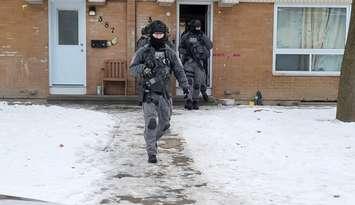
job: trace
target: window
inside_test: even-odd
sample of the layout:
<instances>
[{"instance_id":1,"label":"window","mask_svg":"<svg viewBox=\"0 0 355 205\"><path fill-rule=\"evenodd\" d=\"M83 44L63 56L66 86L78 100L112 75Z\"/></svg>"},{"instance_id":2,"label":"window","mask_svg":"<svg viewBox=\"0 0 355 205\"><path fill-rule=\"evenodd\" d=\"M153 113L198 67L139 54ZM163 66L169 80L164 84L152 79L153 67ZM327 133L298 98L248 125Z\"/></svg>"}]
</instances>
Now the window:
<instances>
[{"instance_id":1,"label":"window","mask_svg":"<svg viewBox=\"0 0 355 205\"><path fill-rule=\"evenodd\" d=\"M58 37L59 45L78 45L78 11L64 10L59 10L58 13L58 31L59 35Z\"/></svg>"},{"instance_id":2,"label":"window","mask_svg":"<svg viewBox=\"0 0 355 205\"><path fill-rule=\"evenodd\" d=\"M341 7L337 6L332 7L316 6L277 6L275 8L275 22L274 53L274 67L273 69L275 74L306 75L330 75L339 74L346 41L347 31L349 19L349 8L346 6Z\"/></svg>"}]
</instances>

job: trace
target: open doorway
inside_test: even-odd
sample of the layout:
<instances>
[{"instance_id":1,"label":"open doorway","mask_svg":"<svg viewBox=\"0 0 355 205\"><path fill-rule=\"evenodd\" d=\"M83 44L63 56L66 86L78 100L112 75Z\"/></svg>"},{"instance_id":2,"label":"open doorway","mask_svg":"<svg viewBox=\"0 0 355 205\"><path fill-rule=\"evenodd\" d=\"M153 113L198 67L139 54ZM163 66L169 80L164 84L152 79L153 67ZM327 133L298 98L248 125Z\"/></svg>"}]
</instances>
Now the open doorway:
<instances>
[{"instance_id":1,"label":"open doorway","mask_svg":"<svg viewBox=\"0 0 355 205\"><path fill-rule=\"evenodd\" d=\"M196 19L200 20L202 24L202 28L201 28L204 33L208 35L207 27L207 20L208 22L207 16L208 6L206 5L180 5L180 24L179 22L180 30L180 37L185 32L187 25L187 23L191 21L192 19Z\"/></svg>"},{"instance_id":2,"label":"open doorway","mask_svg":"<svg viewBox=\"0 0 355 205\"><path fill-rule=\"evenodd\" d=\"M177 41L177 45L179 45L181 36L187 29L187 23L193 19L197 19L201 21L202 25L202 29L205 34L212 40L212 8L213 4L209 2L203 3L204 2L198 3L194 1L184 1L183 3L178 1L177 6L177 33L176 37ZM211 96L212 78L212 51L211 56L208 63L208 67L207 84L208 88L207 93ZM182 91L177 88L177 94L182 96Z\"/></svg>"}]
</instances>

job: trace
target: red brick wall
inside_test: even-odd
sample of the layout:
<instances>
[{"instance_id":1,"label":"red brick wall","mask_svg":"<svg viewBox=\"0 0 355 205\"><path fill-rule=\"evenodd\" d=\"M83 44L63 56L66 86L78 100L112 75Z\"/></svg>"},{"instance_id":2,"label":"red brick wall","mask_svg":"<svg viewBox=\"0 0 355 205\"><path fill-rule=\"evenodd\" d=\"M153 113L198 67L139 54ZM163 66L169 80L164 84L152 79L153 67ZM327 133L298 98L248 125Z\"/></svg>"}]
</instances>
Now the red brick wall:
<instances>
[{"instance_id":1,"label":"red brick wall","mask_svg":"<svg viewBox=\"0 0 355 205\"><path fill-rule=\"evenodd\" d=\"M101 78L102 70L100 69L104 67L104 61L107 59L119 59L126 60L126 52L127 44L126 37L127 35L126 30L127 20L126 22L127 11L126 6L126 2L117 0L108 1L106 5L96 6L97 16L88 16L88 12L86 12L87 16L87 94L96 94L96 86L101 84ZM118 37L118 44L114 46L107 48L100 49L96 48L91 48L91 40L110 40L116 36ZM124 94L123 84L119 83L108 83L106 87L108 94ZM111 29L106 29L103 24L99 23L98 20L99 16L103 17L104 21L106 21L111 25L115 27L115 33L111 33ZM87 5L87 10L89 7Z\"/></svg>"},{"instance_id":2,"label":"red brick wall","mask_svg":"<svg viewBox=\"0 0 355 205\"><path fill-rule=\"evenodd\" d=\"M135 53L136 31L135 33L136 27L136 1L127 1L127 25L126 30L127 36L126 41L127 39L127 47L126 49L127 53L126 57L128 64L129 65ZM136 93L135 79L133 76L129 75L130 89L130 94Z\"/></svg>"},{"instance_id":3,"label":"red brick wall","mask_svg":"<svg viewBox=\"0 0 355 205\"><path fill-rule=\"evenodd\" d=\"M232 8L220 8L215 4L214 19L214 50L215 54L214 61L213 92L216 97L224 97L224 92L227 91L235 95L236 99L249 100L255 93L257 89L261 90L265 99L272 100L335 100L337 95L338 77L298 77L272 76L273 35L273 4L263 4L242 3Z\"/></svg>"},{"instance_id":4,"label":"red brick wall","mask_svg":"<svg viewBox=\"0 0 355 205\"><path fill-rule=\"evenodd\" d=\"M23 0L2 0L0 8L0 69L0 98L4 97L9 98L16 97L21 97L42 98L47 96L48 92L48 15L47 4L32 6L27 6Z\"/></svg>"},{"instance_id":5,"label":"red brick wall","mask_svg":"<svg viewBox=\"0 0 355 205\"><path fill-rule=\"evenodd\" d=\"M257 89L261 90L265 98L271 100L335 100L337 95L338 77L296 77L272 76L273 28L273 4L242 3L232 8L221 8L214 4L214 33L213 94L217 97L224 97L225 92L232 93L237 99L244 100L251 98L255 93ZM24 0L2 0L0 10L0 33L0 97L38 97L45 98L48 94L48 13L47 4L25 6ZM146 24L148 18L163 20L171 30L172 39L175 39L176 19L176 6L162 7L152 0L138 1L134 4L121 0L109 0L106 5L96 7L98 16L93 17L87 16L87 88L88 94L95 94L97 85L101 83L100 73L105 59L115 58L127 60L128 65L131 59L133 39L139 37L142 26ZM94 39L111 39L116 35L119 41L118 45L105 49L94 49L90 47L90 41ZM97 20L101 14L107 22L116 27L114 35L104 28ZM123 88L122 84L108 84L108 93L115 94L123 94ZM130 79L129 86L129 95L134 93L134 79ZM135 25L137 35L130 29ZM136 17L132 14L135 6Z\"/></svg>"},{"instance_id":6,"label":"red brick wall","mask_svg":"<svg viewBox=\"0 0 355 205\"><path fill-rule=\"evenodd\" d=\"M115 58L127 60L128 65L130 63L132 55L132 46L135 47L135 42L140 36L140 29L146 24L149 17L152 17L153 20L159 19L164 21L169 27L174 39L175 37L175 30L176 25L175 6L166 7L162 7L153 1L137 1L135 5L127 4L127 2L118 0L109 0L106 5L100 6L96 6L97 11L97 15L94 17L87 16L87 48L87 76L88 94L96 94L96 85L100 84L100 71L103 66L104 60L105 59ZM90 41L93 39L108 39L112 38L112 34L104 29L103 25L97 22L98 16L103 16L104 20L108 22L116 27L117 35L119 40L119 44L110 48L102 49L94 49L90 47ZM106 88L107 94L123 94L123 84L119 83L107 83ZM128 94L135 94L135 80L130 77ZM136 35L128 29L133 26L136 28ZM167 16L168 12L170 12L171 16ZM130 9L128 14L126 9ZM133 12L137 12L135 17ZM128 32L131 36L126 36Z\"/></svg>"}]
</instances>

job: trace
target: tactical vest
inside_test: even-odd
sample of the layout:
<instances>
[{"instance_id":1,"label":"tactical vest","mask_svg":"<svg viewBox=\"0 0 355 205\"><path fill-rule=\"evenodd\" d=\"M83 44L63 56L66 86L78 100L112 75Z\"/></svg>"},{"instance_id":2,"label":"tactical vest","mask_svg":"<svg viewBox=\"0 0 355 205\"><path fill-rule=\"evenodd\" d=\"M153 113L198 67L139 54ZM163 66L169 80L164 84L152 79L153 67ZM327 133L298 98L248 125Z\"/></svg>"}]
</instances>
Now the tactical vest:
<instances>
[{"instance_id":1,"label":"tactical vest","mask_svg":"<svg viewBox=\"0 0 355 205\"><path fill-rule=\"evenodd\" d=\"M153 76L150 80L149 78L150 87L150 91L157 94L168 95L168 89L170 85L170 80L171 64L170 59L167 57L166 50L164 49L160 51L155 51L154 56L156 62L156 66L153 70Z\"/></svg>"}]
</instances>

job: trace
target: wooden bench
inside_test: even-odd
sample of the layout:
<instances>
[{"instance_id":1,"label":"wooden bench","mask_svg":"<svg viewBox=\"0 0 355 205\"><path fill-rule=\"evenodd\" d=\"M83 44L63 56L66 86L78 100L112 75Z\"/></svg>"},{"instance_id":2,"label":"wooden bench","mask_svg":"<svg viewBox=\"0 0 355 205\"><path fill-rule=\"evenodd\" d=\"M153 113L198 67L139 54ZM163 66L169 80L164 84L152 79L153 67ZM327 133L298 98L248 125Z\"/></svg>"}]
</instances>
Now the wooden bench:
<instances>
[{"instance_id":1,"label":"wooden bench","mask_svg":"<svg viewBox=\"0 0 355 205\"><path fill-rule=\"evenodd\" d=\"M103 73L102 76L102 93L105 94L105 82L123 82L124 84L124 91L125 97L127 94L128 78L127 69L127 65L126 61L115 59L111 59L109 60L105 60L104 64L104 68L102 68Z\"/></svg>"}]
</instances>

